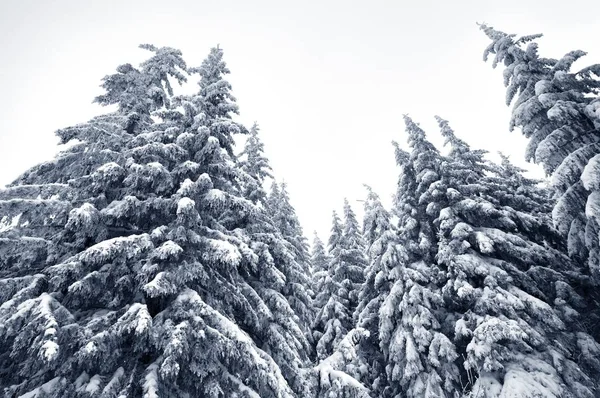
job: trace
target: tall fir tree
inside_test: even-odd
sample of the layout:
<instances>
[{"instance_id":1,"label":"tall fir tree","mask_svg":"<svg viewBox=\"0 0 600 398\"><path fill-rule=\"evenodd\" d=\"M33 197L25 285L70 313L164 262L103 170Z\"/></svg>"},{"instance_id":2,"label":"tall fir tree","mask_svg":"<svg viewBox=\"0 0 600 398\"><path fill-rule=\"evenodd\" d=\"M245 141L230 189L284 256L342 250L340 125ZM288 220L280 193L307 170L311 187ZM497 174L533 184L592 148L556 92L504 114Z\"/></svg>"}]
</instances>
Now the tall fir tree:
<instances>
[{"instance_id":1,"label":"tall fir tree","mask_svg":"<svg viewBox=\"0 0 600 398\"><path fill-rule=\"evenodd\" d=\"M321 289L317 294L315 301L322 304L318 310L313 327L316 344L317 358L322 360L334 353L336 347L352 327L352 315L349 309L349 291L341 284L344 280L344 264L340 256L342 248L343 230L342 222L334 210L332 220L332 226L328 244L328 252L331 259L329 265L328 272Z\"/></svg>"},{"instance_id":2,"label":"tall fir tree","mask_svg":"<svg viewBox=\"0 0 600 398\"><path fill-rule=\"evenodd\" d=\"M327 344L321 343L318 349L317 364L314 368L314 381L313 395L317 398L328 398L332 397L347 398L367 398L370 390L357 379L367 369L356 369L364 362L358 354L360 345L368 336L368 331L362 328L356 328L343 335L345 331L341 331L339 336L334 336L334 343L327 340ZM311 253L311 264L313 268L313 284L315 288L316 296L314 301L316 310L321 314L320 310L329 305L329 309L339 309L337 297L339 286L334 280L329 268L333 265L331 256L326 252L323 243L315 232ZM323 322L316 321L314 334L318 345L323 335L323 330L327 331L327 326L334 326L335 321L328 318ZM334 213L332 236L330 240L330 248L336 245L342 233L339 217ZM325 353L321 350L328 345L329 352ZM324 311L322 315L328 316L330 312ZM344 313L344 319L348 317L349 313ZM351 326L350 322L346 323Z\"/></svg>"},{"instance_id":3,"label":"tall fir tree","mask_svg":"<svg viewBox=\"0 0 600 398\"><path fill-rule=\"evenodd\" d=\"M297 257L299 261L305 269L305 271L309 271L309 246L298 218L295 209L291 203L286 182L280 184L274 183L271 189L271 193L269 199L271 204L270 209L271 213L276 224L286 239L294 246Z\"/></svg>"},{"instance_id":4,"label":"tall fir tree","mask_svg":"<svg viewBox=\"0 0 600 398\"><path fill-rule=\"evenodd\" d=\"M243 182L243 191L246 197L263 208L269 216L275 229L271 228L271 236L277 235L277 239L269 243L275 248L271 252L275 262L283 272L286 281L283 291L297 317L301 327L308 339L312 344L311 324L314 316L312 298L312 291L310 287L309 261L308 257L298 253L292 233L290 225L301 233L302 229L293 208L287 199L287 193L282 193L277 184L273 182L271 195L267 195L263 187L266 178L273 178L268 160L264 153L264 147L260 139L258 126L255 122L251 129L243 151L240 155L240 163L242 168L250 178ZM294 223L284 223L278 211L282 201L286 211L291 212L290 217ZM264 227L256 232L260 234L265 232ZM308 353L313 354L312 345Z\"/></svg>"},{"instance_id":5,"label":"tall fir tree","mask_svg":"<svg viewBox=\"0 0 600 398\"><path fill-rule=\"evenodd\" d=\"M245 192L245 197L256 203L260 202L262 205L266 205L267 194L263 186L266 178L273 178L272 171L268 160L264 153L264 145L259 136L259 128L256 121L251 128L243 150L239 157L242 159L240 163L242 168L251 179L246 181Z\"/></svg>"},{"instance_id":6,"label":"tall fir tree","mask_svg":"<svg viewBox=\"0 0 600 398\"><path fill-rule=\"evenodd\" d=\"M561 252L562 244L559 234L552 226L548 211L550 199L543 188L539 188L536 181L523 177L519 169L511 165L505 157L500 165L493 165L483 159L484 151L472 151L465 142L456 137L446 121L437 117L441 131L451 148L448 156L441 159L439 183L431 184L429 198L443 197L438 203L442 206L434 223L439 235L437 262L448 273L443 295L451 327L446 334L453 339L457 352L464 360L461 371L464 385L473 397L593 397L595 388L593 379L587 376L598 372L593 341L577 324L586 305L571 285L581 282L577 277L578 267Z\"/></svg>"},{"instance_id":7,"label":"tall fir tree","mask_svg":"<svg viewBox=\"0 0 600 398\"><path fill-rule=\"evenodd\" d=\"M365 282L361 287L359 294L359 302L355 312L356 326L365 329L369 335L361 340L358 353L361 360L369 368L362 380L371 387L373 396L384 397L382 389L388 384L385 371L385 362L379 346L379 310L383 302L383 298L390 292L390 271L404 258L405 254L399 242L396 229L391 219L391 214L385 209L378 196L370 187L366 186L368 194L364 204L363 235L365 239L368 264L365 273Z\"/></svg>"},{"instance_id":8,"label":"tall fir tree","mask_svg":"<svg viewBox=\"0 0 600 398\"><path fill-rule=\"evenodd\" d=\"M389 265L389 291L383 291L379 311L379 343L386 365L386 375L387 385L382 387L382 396L435 397L453 398L460 396L459 370L455 363L458 357L455 347L448 335L448 319L441 288L446 280L444 270L436 263L437 239L434 223L435 213L440 207L440 196L430 196L429 187L438 185L440 178L440 155L436 148L426 140L424 131L405 115L406 130L411 151L407 154L396 145L396 160L401 168L401 172L393 210L398 218L398 242L402 247L391 252L397 254L397 262ZM396 247L395 239L389 239L388 246Z\"/></svg>"},{"instance_id":9,"label":"tall fir tree","mask_svg":"<svg viewBox=\"0 0 600 398\"><path fill-rule=\"evenodd\" d=\"M451 146L450 154L445 158L428 142L422 129L409 118L405 117L411 153L407 154L397 147L397 158L402 170L395 206L399 222L398 240L406 252L389 274L391 289L384 296L379 312L379 341L386 366L387 386L378 390L378 396L455 397L549 396L592 397L595 391L594 378L589 376L598 374L597 348L592 338L579 327L579 319L588 306L573 286L581 283L577 266L561 253L561 239L550 223L547 191L536 186L536 182L522 177L519 170L504 160L500 166L483 161L483 151L473 151L453 134L446 121L438 119L443 135Z\"/></svg>"},{"instance_id":10,"label":"tall fir tree","mask_svg":"<svg viewBox=\"0 0 600 398\"><path fill-rule=\"evenodd\" d=\"M0 193L0 212L11 225L2 229L0 319L0 385L8 397L21 395L74 397L84 394L99 396L254 396L269 397L302 396L306 384L302 367L306 364L308 344L283 293L287 282L273 253L287 246L277 244L276 230L266 213L243 196L242 183L249 177L234 163L233 135L247 131L230 116L238 110L224 75L229 74L220 48L213 48L201 67L188 70L201 75L198 95L172 98L168 76L184 82L185 64L178 50L146 46L156 54L137 69L127 64L118 68L118 73L105 78L106 94L97 98L101 104L119 104L118 111L57 132L63 143L76 139L80 142L59 155L56 160L33 168Z\"/></svg>"},{"instance_id":11,"label":"tall fir tree","mask_svg":"<svg viewBox=\"0 0 600 398\"><path fill-rule=\"evenodd\" d=\"M310 260L312 271L311 273L312 277L313 293L315 300L312 302L316 310L320 309L326 303L322 302L318 302L316 299L318 292L321 292L324 287L325 281L328 275L329 269L330 259L326 250L324 244L315 231L314 234L313 243L311 247L311 262ZM323 299L324 295L320 295L321 299Z\"/></svg>"},{"instance_id":12,"label":"tall fir tree","mask_svg":"<svg viewBox=\"0 0 600 398\"><path fill-rule=\"evenodd\" d=\"M583 51L571 51L559 59L544 58L539 56L536 40L540 34L517 38L486 25L480 27L493 42L484 51L484 61L490 54L494 55L492 67L504 62L504 83L507 88L506 105L514 101L509 130L519 127L524 135L530 139L526 153L527 160L541 164L548 175L552 176L551 181L557 195L553 213L554 223L563 236L567 237L569 255L577 261L587 261L590 273L596 284L600 283L600 225L598 221L600 205L600 97L600 64L591 65L576 72L571 71L572 64L585 55Z\"/></svg>"},{"instance_id":13,"label":"tall fir tree","mask_svg":"<svg viewBox=\"0 0 600 398\"><path fill-rule=\"evenodd\" d=\"M342 236L340 242L340 261L343 265L342 272L338 273L338 277L342 278L342 286L348 290L348 300L349 298L348 310L353 314L358 304L358 298L360 289L365 279L365 271L367 264L367 260L365 252L365 246L360 227L356 218L356 216L347 199L344 199L343 212L343 227Z\"/></svg>"},{"instance_id":14,"label":"tall fir tree","mask_svg":"<svg viewBox=\"0 0 600 398\"><path fill-rule=\"evenodd\" d=\"M285 183L279 184L273 182L270 193L267 199L267 210L273 220L275 226L288 244L292 257L288 260L292 265L286 276L288 281L285 293L299 318L302 329L312 342L311 328L315 314L313 306L313 292L311 287L310 260L307 243L301 225L294 209L290 202Z\"/></svg>"}]
</instances>

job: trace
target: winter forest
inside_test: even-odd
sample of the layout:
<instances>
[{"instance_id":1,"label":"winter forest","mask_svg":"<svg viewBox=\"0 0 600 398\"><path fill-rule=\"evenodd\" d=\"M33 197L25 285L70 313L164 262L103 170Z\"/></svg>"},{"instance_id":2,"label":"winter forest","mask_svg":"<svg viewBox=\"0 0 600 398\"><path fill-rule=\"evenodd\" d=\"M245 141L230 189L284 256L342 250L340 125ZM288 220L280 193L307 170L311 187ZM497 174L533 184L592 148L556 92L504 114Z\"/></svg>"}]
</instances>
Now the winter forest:
<instances>
[{"instance_id":1,"label":"winter forest","mask_svg":"<svg viewBox=\"0 0 600 398\"><path fill-rule=\"evenodd\" d=\"M5 398L132 398L221 398L600 398L600 63L572 71L571 65L586 54L576 49L557 59L538 51L537 34L519 37L482 24L479 30L490 39L483 60L503 71L506 101L512 110L509 127L527 138L527 161L542 165L547 177L539 180L528 177L504 155L495 163L484 150L471 147L443 116L444 109L431 111L446 144L437 148L412 116L403 115L404 129L390 148L381 148L381 156L395 156L397 178L392 206L388 209L375 191L365 184L363 217L345 200L342 212L333 212L329 237L304 232L285 181L275 181L258 123L247 126L238 121L239 112L223 48L213 47L200 65L188 65L179 49L143 44L148 56L139 66L125 63L103 78L97 102L109 111L56 132L64 149L52 160L32 167L0 191L0 390ZM197 83L194 94L182 94L177 90Z\"/></svg>"}]
</instances>

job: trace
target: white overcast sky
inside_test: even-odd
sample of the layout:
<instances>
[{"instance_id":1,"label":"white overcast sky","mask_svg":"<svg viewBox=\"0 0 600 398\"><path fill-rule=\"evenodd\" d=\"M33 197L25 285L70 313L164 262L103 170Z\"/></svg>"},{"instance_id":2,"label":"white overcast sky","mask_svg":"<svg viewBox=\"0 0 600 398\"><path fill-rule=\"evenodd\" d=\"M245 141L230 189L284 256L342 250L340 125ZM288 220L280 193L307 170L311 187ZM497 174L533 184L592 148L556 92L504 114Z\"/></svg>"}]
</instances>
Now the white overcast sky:
<instances>
[{"instance_id":1,"label":"white overcast sky","mask_svg":"<svg viewBox=\"0 0 600 398\"><path fill-rule=\"evenodd\" d=\"M539 48L544 57L558 57L575 48L590 53L575 66L600 62L600 0L532 1L517 0L493 1L367 1L195 0L191 1L111 0L98 1L64 0L0 0L0 186L8 183L32 165L52 158L56 151L55 129L83 122L103 110L90 102L100 92L100 79L122 63L143 61L146 52L136 48L140 42L179 48L190 66L198 65L212 46L220 43L232 73L229 78L241 109L241 120L248 124L258 120L266 150L278 179L285 179L307 237L316 229L324 240L328 237L332 209L341 210L343 198L348 197L358 214L365 194L362 183L369 183L388 205L398 176L390 140L405 142L402 114L407 113L427 130L433 142L439 143L434 114L448 119L457 133L474 147L506 152L518 165L527 166L523 159L525 141L518 132L508 133L509 108L504 105L505 94L500 71L482 62L482 53L488 41L475 22L485 22L500 30L520 34L545 33Z\"/></svg>"}]
</instances>

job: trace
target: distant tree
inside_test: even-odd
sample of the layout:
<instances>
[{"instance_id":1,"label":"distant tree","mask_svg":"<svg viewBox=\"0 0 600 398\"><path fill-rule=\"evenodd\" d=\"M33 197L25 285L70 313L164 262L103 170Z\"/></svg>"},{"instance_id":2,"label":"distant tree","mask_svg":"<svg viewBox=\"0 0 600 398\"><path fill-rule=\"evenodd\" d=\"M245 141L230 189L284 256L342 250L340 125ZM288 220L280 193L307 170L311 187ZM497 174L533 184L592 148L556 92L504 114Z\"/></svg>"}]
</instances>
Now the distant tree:
<instances>
[{"instance_id":1,"label":"distant tree","mask_svg":"<svg viewBox=\"0 0 600 398\"><path fill-rule=\"evenodd\" d=\"M310 261L312 269L312 281L314 296L316 298L319 292L323 289L329 270L330 259L323 243L315 231L313 242L311 249L311 261ZM313 304L314 304L316 310L320 309L325 303L321 303L315 300ZM322 294L320 297L325 298Z\"/></svg>"},{"instance_id":2,"label":"distant tree","mask_svg":"<svg viewBox=\"0 0 600 398\"><path fill-rule=\"evenodd\" d=\"M311 274L310 259L307 241L303 234L303 230L295 211L290 202L285 183L281 184L273 182L270 193L267 199L267 211L270 215L277 229L287 244L291 257L285 260L289 265L285 274L287 281L284 293L288 299L299 318L299 322L305 334L312 340L311 330L315 314L313 306L313 292L311 286Z\"/></svg>"},{"instance_id":3,"label":"distant tree","mask_svg":"<svg viewBox=\"0 0 600 398\"><path fill-rule=\"evenodd\" d=\"M342 266L338 271L337 275L342 285L348 292L349 306L348 310L353 314L358 304L358 296L365 279L364 273L367 266L367 261L365 245L359 225L354 212L351 207L347 199L344 199L343 214L343 229L340 241L340 248L339 255Z\"/></svg>"},{"instance_id":4,"label":"distant tree","mask_svg":"<svg viewBox=\"0 0 600 398\"><path fill-rule=\"evenodd\" d=\"M391 215L383 206L378 195L367 185L367 196L364 206L363 235L366 241L368 264L365 273L366 279L359 292L359 301L355 312L356 326L365 330L369 333L368 337L362 339L358 351L358 355L362 362L367 364L368 370L363 378L366 384L371 386L373 395L383 397L382 389L388 384L385 372L385 360L379 347L379 310L383 302L384 297L390 292L390 271L404 258L405 253L399 242L397 231L391 220Z\"/></svg>"},{"instance_id":5,"label":"distant tree","mask_svg":"<svg viewBox=\"0 0 600 398\"><path fill-rule=\"evenodd\" d=\"M268 199L270 212L277 226L287 240L294 246L296 255L299 261L307 272L309 269L309 246L301 225L297 216L295 209L291 204L289 195L287 191L287 184L284 182L280 184L274 182L271 188L271 192Z\"/></svg>"},{"instance_id":6,"label":"distant tree","mask_svg":"<svg viewBox=\"0 0 600 398\"><path fill-rule=\"evenodd\" d=\"M242 168L251 179L246 182L244 195L249 199L255 203L261 203L265 206L267 194L264 189L263 185L266 178L273 178L272 171L267 158L264 153L264 146L259 136L259 128L256 122L249 131L249 136L246 141L244 149L240 155Z\"/></svg>"},{"instance_id":7,"label":"distant tree","mask_svg":"<svg viewBox=\"0 0 600 398\"><path fill-rule=\"evenodd\" d=\"M342 285L345 278L344 263L341 258L343 231L343 226L339 217L334 210L332 221L332 226L328 244L328 250L331 260L328 273L321 288L317 293L315 302L320 304L313 327L316 344L317 357L320 361L333 354L338 344L346 335L353 325L352 320L352 314L349 308L349 290Z\"/></svg>"}]
</instances>

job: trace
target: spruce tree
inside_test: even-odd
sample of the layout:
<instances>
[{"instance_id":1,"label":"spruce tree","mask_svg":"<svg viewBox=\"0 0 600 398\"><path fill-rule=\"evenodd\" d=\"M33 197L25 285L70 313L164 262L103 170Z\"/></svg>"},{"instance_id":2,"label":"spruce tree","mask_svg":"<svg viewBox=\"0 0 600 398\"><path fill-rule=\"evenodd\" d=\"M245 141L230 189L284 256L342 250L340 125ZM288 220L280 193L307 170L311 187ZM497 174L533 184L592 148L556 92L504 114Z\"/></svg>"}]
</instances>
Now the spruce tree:
<instances>
[{"instance_id":1,"label":"spruce tree","mask_svg":"<svg viewBox=\"0 0 600 398\"><path fill-rule=\"evenodd\" d=\"M298 218L295 210L290 201L289 195L287 191L287 184L284 182L280 184L274 183L271 190L270 201L270 210L276 225L287 240L294 246L296 255L300 264L307 273L309 270L309 246Z\"/></svg>"},{"instance_id":2,"label":"spruce tree","mask_svg":"<svg viewBox=\"0 0 600 398\"><path fill-rule=\"evenodd\" d=\"M240 163L242 168L250 178L246 183L244 196L255 203L260 203L266 206L266 193L263 187L266 178L273 178L272 171L267 158L264 153L264 145L259 136L259 128L256 121L251 128L243 150L239 157L242 159Z\"/></svg>"},{"instance_id":3,"label":"spruce tree","mask_svg":"<svg viewBox=\"0 0 600 398\"><path fill-rule=\"evenodd\" d=\"M349 292L342 284L344 280L344 264L341 258L341 247L343 236L343 226L339 217L334 210L332 221L332 226L328 244L328 252L331 259L329 270L321 289L317 294L315 301L324 304L318 310L313 327L317 353L317 359L322 360L334 353L336 347L352 327L352 315L349 309Z\"/></svg>"},{"instance_id":4,"label":"spruce tree","mask_svg":"<svg viewBox=\"0 0 600 398\"><path fill-rule=\"evenodd\" d=\"M313 369L313 396L317 398L341 397L346 398L365 398L369 396L369 389L353 376L359 376L367 369L357 369L364 361L359 356L359 347L368 336L368 332L362 328L355 328L350 331L337 343L328 357L324 355L319 356L318 363ZM313 269L313 284L317 293L315 300L315 306L318 311L328 304L332 305L335 301L329 302L332 296L331 291L337 287L333 282L329 269L332 260L326 251L322 242L315 232L312 248L311 262ZM341 233L341 227L339 223L339 219L334 216L334 236L339 237ZM324 335L320 331L315 331L317 342Z\"/></svg>"},{"instance_id":5,"label":"spruce tree","mask_svg":"<svg viewBox=\"0 0 600 398\"><path fill-rule=\"evenodd\" d=\"M344 199L343 214L344 215L342 236L340 242L340 261L343 265L342 272L338 274L338 277L343 278L342 285L348 292L348 300L349 298L348 310L353 314L358 304L358 297L360 289L365 279L364 273L367 265L367 259L365 253L365 245L357 219L347 199Z\"/></svg>"},{"instance_id":6,"label":"spruce tree","mask_svg":"<svg viewBox=\"0 0 600 398\"><path fill-rule=\"evenodd\" d=\"M313 381L312 396L316 398L366 398L370 397L370 389L363 384L356 378L352 377L348 372L356 371L355 367L357 359L359 360L358 348L362 341L368 336L368 332L360 328L354 328L337 344L335 351L328 357L320 361L313 369Z\"/></svg>"},{"instance_id":7,"label":"spruce tree","mask_svg":"<svg viewBox=\"0 0 600 398\"><path fill-rule=\"evenodd\" d=\"M383 291L379 311L379 343L386 365L387 386L383 387L383 396L434 397L458 397L460 393L459 372L455 362L458 357L455 346L448 336L449 325L441 287L445 282L445 271L436 263L437 239L434 223L435 213L441 207L439 195L431 195L430 188L440 184L440 155L436 148L426 140L424 131L405 115L406 129L411 150L408 154L396 146L396 158L401 170L393 211L398 218L398 241L402 249L395 249L395 239L390 239L387 246L392 245L392 253L398 253L396 263L387 265L392 267L388 276L391 286L388 291Z\"/></svg>"},{"instance_id":8,"label":"spruce tree","mask_svg":"<svg viewBox=\"0 0 600 398\"><path fill-rule=\"evenodd\" d=\"M591 65L575 72L571 71L572 64L585 55L583 51L571 51L559 59L539 57L536 39L543 35L538 34L518 38L482 24L482 29L493 42L485 50L484 61L490 54L494 54L493 67L505 63L504 83L507 88L507 105L514 101L510 129L519 127L524 135L530 139L526 153L527 160L541 164L548 175L552 176L551 182L556 192L556 203L552 214L555 226L568 240L569 255L577 261L587 261L589 270L596 284L600 283L600 253L598 213L600 178L600 102L598 95L600 91L600 64Z\"/></svg>"},{"instance_id":9,"label":"spruce tree","mask_svg":"<svg viewBox=\"0 0 600 398\"><path fill-rule=\"evenodd\" d=\"M97 396L225 396L248 395L280 397L301 395L305 384L301 367L306 364L308 344L295 319L295 314L283 293L287 282L272 254L283 246L277 244L276 230L266 213L243 196L242 183L249 178L235 163L233 135L247 130L231 118L238 110L224 75L229 73L220 48L214 48L200 67L187 70L201 75L198 95L172 98L168 76L184 82L185 65L178 50L143 46L156 54L137 69L127 64L117 68L118 73L105 78L106 94L97 98L101 104L119 104L118 111L57 132L63 143L79 141L52 161L33 168L0 193L0 212L12 225L2 229L0 319L0 384L8 397L22 395L74 397L85 393Z\"/></svg>"},{"instance_id":10,"label":"spruce tree","mask_svg":"<svg viewBox=\"0 0 600 398\"><path fill-rule=\"evenodd\" d=\"M321 292L324 287L325 281L328 275L330 260L323 243L315 231L314 234L313 243L311 249L311 268L312 282L314 298L313 305L317 311L326 303L317 301L316 298L319 292ZM320 295L321 299L325 297Z\"/></svg>"},{"instance_id":11,"label":"spruce tree","mask_svg":"<svg viewBox=\"0 0 600 398\"><path fill-rule=\"evenodd\" d=\"M578 327L579 312L587 307L572 285L577 282L578 267L561 252L562 244L559 234L552 226L548 211L550 199L543 188L538 188L534 180L524 178L519 169L511 165L505 156L501 165L492 165L483 158L484 151L472 151L465 142L457 138L445 120L438 118L442 134L451 147L450 154L441 160L439 184L430 185L430 197L442 196L439 202L442 206L434 223L439 237L437 260L441 268L447 271L447 281L443 289L447 318L454 327L447 331L463 361L463 384L473 397L517 396L522 397L594 397L594 381L585 373L598 374L597 362L592 338Z\"/></svg>"},{"instance_id":12,"label":"spruce tree","mask_svg":"<svg viewBox=\"0 0 600 398\"><path fill-rule=\"evenodd\" d=\"M298 254L297 248L290 240L295 237L286 236L284 233L290 234L289 229L284 229L282 225L290 225L290 223L284 224L278 210L281 206L282 200L286 211L291 212L291 216L295 224L291 224L301 233L302 229L293 208L287 199L287 193L282 194L277 185L274 181L271 193L268 197L263 187L264 182L267 177L272 178L271 169L267 158L264 153L264 147L260 139L258 126L255 122L251 129L243 151L239 156L241 167L250 178L243 182L243 190L245 197L258 204L266 211L274 228L270 228L270 234L277 239L271 239L270 245L274 248L271 252L275 262L283 272L286 281L283 293L288 300L298 319L301 327L310 342L312 341L311 326L314 315L310 285L309 260L307 255ZM267 231L263 228L256 231L259 235ZM309 355L313 352L312 347L308 351Z\"/></svg>"},{"instance_id":13,"label":"spruce tree","mask_svg":"<svg viewBox=\"0 0 600 398\"><path fill-rule=\"evenodd\" d=\"M366 249L368 260L368 265L365 271L366 279L359 292L359 302L355 312L356 327L365 329L368 333L368 337L361 340L358 353L360 360L368 365L368 371L364 382L371 387L372 393L376 396L383 397L383 389L387 384L385 369L385 361L379 347L379 312L384 296L390 292L390 272L401 260L405 254L398 240L397 231L391 220L391 215L383 206L378 195L367 185L368 192L364 207L363 234L366 241Z\"/></svg>"},{"instance_id":14,"label":"spruce tree","mask_svg":"<svg viewBox=\"0 0 600 398\"><path fill-rule=\"evenodd\" d=\"M292 305L295 312L299 318L299 322L304 333L312 340L311 326L315 315L312 298L314 294L311 288L310 259L306 239L303 235L303 231L294 209L290 202L285 183L280 185L273 181L270 194L267 199L267 210L276 228L287 244L287 250L292 255L284 261L290 264L285 274L287 281L284 293Z\"/></svg>"}]
</instances>

